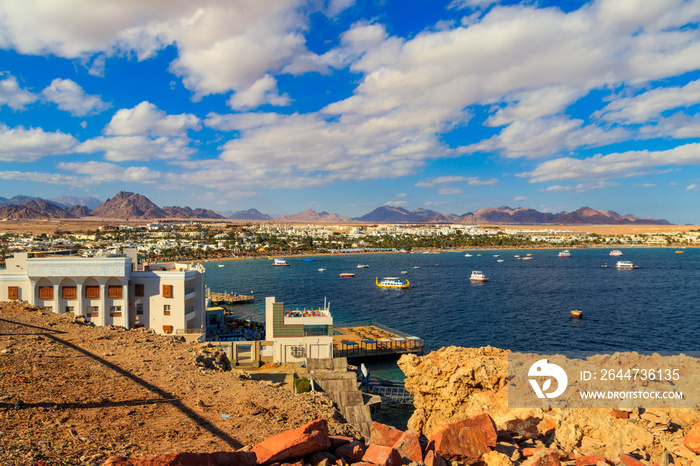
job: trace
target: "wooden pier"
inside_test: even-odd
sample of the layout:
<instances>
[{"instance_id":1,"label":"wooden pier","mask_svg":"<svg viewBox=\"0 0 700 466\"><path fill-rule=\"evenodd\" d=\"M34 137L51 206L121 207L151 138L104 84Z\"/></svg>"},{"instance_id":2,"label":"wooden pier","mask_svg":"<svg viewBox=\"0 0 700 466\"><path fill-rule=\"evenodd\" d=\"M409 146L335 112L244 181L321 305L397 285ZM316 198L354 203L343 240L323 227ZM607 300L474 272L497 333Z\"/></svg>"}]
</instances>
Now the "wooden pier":
<instances>
[{"instance_id":1,"label":"wooden pier","mask_svg":"<svg viewBox=\"0 0 700 466\"><path fill-rule=\"evenodd\" d=\"M250 303L254 302L254 296L250 295L241 295L234 293L230 293L208 292L206 297L215 305L219 305L226 304L231 305L235 304Z\"/></svg>"},{"instance_id":2,"label":"wooden pier","mask_svg":"<svg viewBox=\"0 0 700 466\"><path fill-rule=\"evenodd\" d=\"M353 361L366 361L374 359L397 359L403 354L415 354L422 355L424 351L424 343L421 338L405 334L376 323L368 323L364 324L355 324L343 327L335 327L333 357L345 357Z\"/></svg>"}]
</instances>

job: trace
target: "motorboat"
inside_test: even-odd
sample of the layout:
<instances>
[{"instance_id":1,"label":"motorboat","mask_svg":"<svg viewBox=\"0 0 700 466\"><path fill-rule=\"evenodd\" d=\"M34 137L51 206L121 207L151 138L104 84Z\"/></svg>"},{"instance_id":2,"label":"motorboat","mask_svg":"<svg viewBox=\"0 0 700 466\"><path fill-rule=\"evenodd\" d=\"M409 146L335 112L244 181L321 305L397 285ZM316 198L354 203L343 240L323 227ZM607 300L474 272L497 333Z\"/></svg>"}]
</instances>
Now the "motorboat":
<instances>
[{"instance_id":1,"label":"motorboat","mask_svg":"<svg viewBox=\"0 0 700 466\"><path fill-rule=\"evenodd\" d=\"M472 257L472 254L467 254L469 253L465 254L465 257Z\"/></svg>"},{"instance_id":2,"label":"motorboat","mask_svg":"<svg viewBox=\"0 0 700 466\"><path fill-rule=\"evenodd\" d=\"M219 264L218 267L220 268L222 268L226 265L222 264Z\"/></svg>"},{"instance_id":3,"label":"motorboat","mask_svg":"<svg viewBox=\"0 0 700 466\"><path fill-rule=\"evenodd\" d=\"M623 255L621 251L617 250L612 250L609 255L612 256L621 256Z\"/></svg>"},{"instance_id":4,"label":"motorboat","mask_svg":"<svg viewBox=\"0 0 700 466\"><path fill-rule=\"evenodd\" d=\"M630 261L618 261L616 264L616 268L621 269L636 269L637 267Z\"/></svg>"},{"instance_id":5,"label":"motorboat","mask_svg":"<svg viewBox=\"0 0 700 466\"><path fill-rule=\"evenodd\" d=\"M356 275L353 273L340 273L339 277L353 277Z\"/></svg>"},{"instance_id":6,"label":"motorboat","mask_svg":"<svg viewBox=\"0 0 700 466\"><path fill-rule=\"evenodd\" d=\"M409 288L409 282L406 278L406 281L396 277L388 277L384 278L380 281L378 277L376 279L376 284L378 287L391 288Z\"/></svg>"},{"instance_id":7,"label":"motorboat","mask_svg":"<svg viewBox=\"0 0 700 466\"><path fill-rule=\"evenodd\" d=\"M285 259L274 259L273 266L290 266Z\"/></svg>"},{"instance_id":8,"label":"motorboat","mask_svg":"<svg viewBox=\"0 0 700 466\"><path fill-rule=\"evenodd\" d=\"M521 260L533 260L533 257L531 255L527 255L527 256L521 258Z\"/></svg>"},{"instance_id":9,"label":"motorboat","mask_svg":"<svg viewBox=\"0 0 700 466\"><path fill-rule=\"evenodd\" d=\"M369 265L365 264L359 264L358 263L357 268L369 268Z\"/></svg>"},{"instance_id":10,"label":"motorboat","mask_svg":"<svg viewBox=\"0 0 700 466\"><path fill-rule=\"evenodd\" d=\"M571 257L571 254L569 250L565 250L560 252L559 252L558 256L561 257Z\"/></svg>"},{"instance_id":11,"label":"motorboat","mask_svg":"<svg viewBox=\"0 0 700 466\"><path fill-rule=\"evenodd\" d=\"M324 268L319 268L318 271L321 272L326 271L326 269Z\"/></svg>"},{"instance_id":12,"label":"motorboat","mask_svg":"<svg viewBox=\"0 0 700 466\"><path fill-rule=\"evenodd\" d=\"M580 310L571 310L570 313L571 317L574 318L581 318L582 316L582 311Z\"/></svg>"},{"instance_id":13,"label":"motorboat","mask_svg":"<svg viewBox=\"0 0 700 466\"><path fill-rule=\"evenodd\" d=\"M407 274L409 272L405 271L402 271L399 273L403 274Z\"/></svg>"},{"instance_id":14,"label":"motorboat","mask_svg":"<svg viewBox=\"0 0 700 466\"><path fill-rule=\"evenodd\" d=\"M470 278L471 281L485 282L489 280L488 279L484 274L483 272L479 271L472 271Z\"/></svg>"}]
</instances>

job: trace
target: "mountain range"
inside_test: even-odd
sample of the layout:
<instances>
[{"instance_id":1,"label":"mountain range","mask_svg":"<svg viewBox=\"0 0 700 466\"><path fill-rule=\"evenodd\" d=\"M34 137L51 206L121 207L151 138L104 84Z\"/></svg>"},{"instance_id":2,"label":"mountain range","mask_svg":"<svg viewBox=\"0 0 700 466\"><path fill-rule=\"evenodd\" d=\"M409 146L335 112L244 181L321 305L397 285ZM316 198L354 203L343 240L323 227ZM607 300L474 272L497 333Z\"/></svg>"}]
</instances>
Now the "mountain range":
<instances>
[{"instance_id":1,"label":"mountain range","mask_svg":"<svg viewBox=\"0 0 700 466\"><path fill-rule=\"evenodd\" d=\"M633 215L623 215L607 210L595 210L585 206L572 212L548 213L528 208L488 207L460 215L442 213L425 209L407 210L400 207L384 205L360 217L352 218L326 212L317 212L312 209L293 215L285 215L274 218L255 209L235 212L227 217L208 209L172 206L159 207L143 195L123 191L92 208L99 200L92 198L61 197L48 200L21 195L8 199L0 197L0 219L21 220L96 217L106 219L154 220L159 219L230 219L252 221L275 221L281 223L353 223L440 224L452 223L467 224L598 224L657 224L670 225L668 221L662 219L640 218Z\"/></svg>"}]
</instances>

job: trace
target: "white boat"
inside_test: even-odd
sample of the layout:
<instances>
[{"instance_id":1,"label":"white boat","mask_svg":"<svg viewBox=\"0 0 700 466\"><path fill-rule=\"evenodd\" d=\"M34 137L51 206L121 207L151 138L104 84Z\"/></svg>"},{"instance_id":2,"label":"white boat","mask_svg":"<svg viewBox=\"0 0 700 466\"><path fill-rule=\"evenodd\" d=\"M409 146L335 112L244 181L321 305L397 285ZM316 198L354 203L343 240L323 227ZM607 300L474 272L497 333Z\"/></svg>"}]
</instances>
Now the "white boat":
<instances>
[{"instance_id":1,"label":"white boat","mask_svg":"<svg viewBox=\"0 0 700 466\"><path fill-rule=\"evenodd\" d=\"M324 268L319 268L318 271L321 272L326 271L326 269Z\"/></svg>"},{"instance_id":2,"label":"white boat","mask_svg":"<svg viewBox=\"0 0 700 466\"><path fill-rule=\"evenodd\" d=\"M521 260L533 260L533 257L529 255L527 256L522 258Z\"/></svg>"},{"instance_id":3,"label":"white boat","mask_svg":"<svg viewBox=\"0 0 700 466\"><path fill-rule=\"evenodd\" d=\"M484 282L488 281L488 278L480 271L472 271L470 278L471 281L475 281Z\"/></svg>"},{"instance_id":4,"label":"white boat","mask_svg":"<svg viewBox=\"0 0 700 466\"><path fill-rule=\"evenodd\" d=\"M420 269L420 266L414 266L411 268L416 269Z\"/></svg>"},{"instance_id":5,"label":"white boat","mask_svg":"<svg viewBox=\"0 0 700 466\"><path fill-rule=\"evenodd\" d=\"M405 271L402 271L399 273L403 274L407 274L409 272Z\"/></svg>"},{"instance_id":6,"label":"white boat","mask_svg":"<svg viewBox=\"0 0 700 466\"><path fill-rule=\"evenodd\" d=\"M612 250L609 255L612 256L621 256L623 255L621 251L617 250Z\"/></svg>"},{"instance_id":7,"label":"white boat","mask_svg":"<svg viewBox=\"0 0 700 466\"><path fill-rule=\"evenodd\" d=\"M492 256L494 257L499 257L499 255L497 254L495 255Z\"/></svg>"},{"instance_id":8,"label":"white boat","mask_svg":"<svg viewBox=\"0 0 700 466\"><path fill-rule=\"evenodd\" d=\"M274 259L273 267L274 266L289 266L289 265L285 259Z\"/></svg>"},{"instance_id":9,"label":"white boat","mask_svg":"<svg viewBox=\"0 0 700 466\"><path fill-rule=\"evenodd\" d=\"M409 280L403 280L397 277L389 277L383 278L380 282L377 276L376 280L376 284L378 287L393 288L409 288Z\"/></svg>"},{"instance_id":10,"label":"white boat","mask_svg":"<svg viewBox=\"0 0 700 466\"><path fill-rule=\"evenodd\" d=\"M356 268L369 268L369 265L365 264L360 264L356 266L358 267Z\"/></svg>"},{"instance_id":11,"label":"white boat","mask_svg":"<svg viewBox=\"0 0 700 466\"><path fill-rule=\"evenodd\" d=\"M472 254L467 254L469 253L465 254L465 257L472 257Z\"/></svg>"},{"instance_id":12,"label":"white boat","mask_svg":"<svg viewBox=\"0 0 700 466\"><path fill-rule=\"evenodd\" d=\"M637 267L630 261L618 261L616 264L616 268L621 269L636 269Z\"/></svg>"},{"instance_id":13,"label":"white boat","mask_svg":"<svg viewBox=\"0 0 700 466\"><path fill-rule=\"evenodd\" d=\"M570 254L569 250L566 250L559 252L558 256L561 257L571 257L571 252Z\"/></svg>"},{"instance_id":14,"label":"white boat","mask_svg":"<svg viewBox=\"0 0 700 466\"><path fill-rule=\"evenodd\" d=\"M218 267L221 268L225 266L223 264L219 264Z\"/></svg>"},{"instance_id":15,"label":"white boat","mask_svg":"<svg viewBox=\"0 0 700 466\"><path fill-rule=\"evenodd\" d=\"M498 259L497 262L504 262L504 260L502 259Z\"/></svg>"}]
</instances>

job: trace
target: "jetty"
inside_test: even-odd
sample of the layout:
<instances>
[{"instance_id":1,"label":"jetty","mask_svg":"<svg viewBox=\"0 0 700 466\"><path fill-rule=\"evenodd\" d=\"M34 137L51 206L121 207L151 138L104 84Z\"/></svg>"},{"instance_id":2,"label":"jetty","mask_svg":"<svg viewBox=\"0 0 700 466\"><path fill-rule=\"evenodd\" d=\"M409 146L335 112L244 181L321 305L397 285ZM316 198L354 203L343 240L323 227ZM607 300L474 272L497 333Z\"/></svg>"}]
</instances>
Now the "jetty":
<instances>
[{"instance_id":1,"label":"jetty","mask_svg":"<svg viewBox=\"0 0 700 466\"><path fill-rule=\"evenodd\" d=\"M397 359L404 354L413 354L422 355L424 351L424 342L420 337L409 335L375 322L358 323L348 324L334 328L333 345L333 353L335 357L345 357L350 361L367 361L383 359Z\"/></svg>"},{"instance_id":2,"label":"jetty","mask_svg":"<svg viewBox=\"0 0 700 466\"><path fill-rule=\"evenodd\" d=\"M232 305L237 304L250 303L254 302L254 295L241 295L236 293L232 293L224 292L225 293L217 292L207 291L207 299L214 305L220 306L223 305Z\"/></svg>"}]
</instances>

